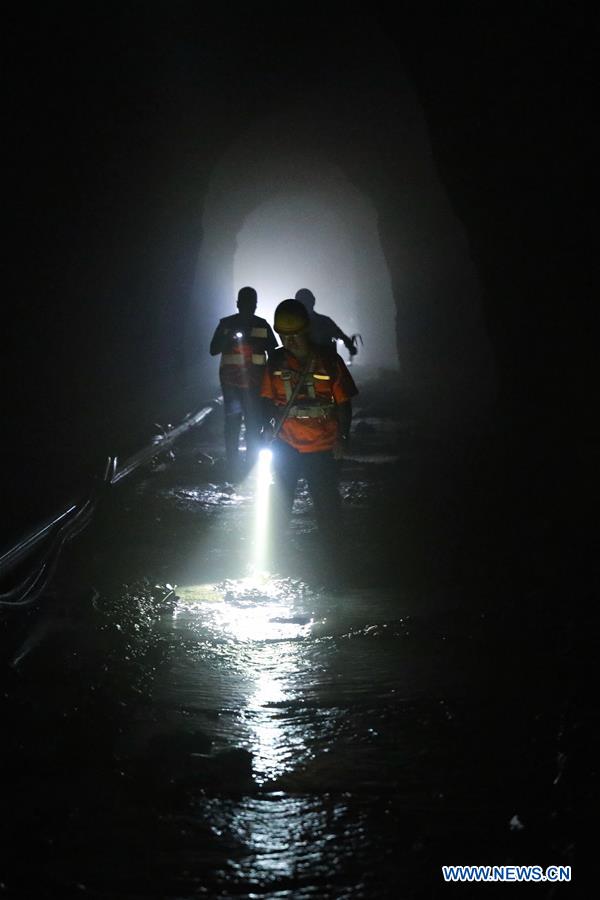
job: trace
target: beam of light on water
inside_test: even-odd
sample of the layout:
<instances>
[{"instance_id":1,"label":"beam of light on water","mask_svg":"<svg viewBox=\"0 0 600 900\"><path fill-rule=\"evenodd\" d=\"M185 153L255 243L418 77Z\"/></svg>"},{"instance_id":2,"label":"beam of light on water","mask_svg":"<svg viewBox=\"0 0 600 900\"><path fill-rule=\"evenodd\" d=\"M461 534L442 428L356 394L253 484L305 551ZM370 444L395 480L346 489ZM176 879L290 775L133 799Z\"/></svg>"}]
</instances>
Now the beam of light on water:
<instances>
[{"instance_id":1,"label":"beam of light on water","mask_svg":"<svg viewBox=\"0 0 600 900\"><path fill-rule=\"evenodd\" d=\"M264 644L257 654L253 690L247 701L245 719L250 732L250 741L255 779L262 784L283 774L292 764L294 753L304 751L304 740L290 741L290 729L286 721L288 717L285 711L285 703L290 700L289 677L301 664L299 648L292 643Z\"/></svg>"},{"instance_id":2,"label":"beam of light on water","mask_svg":"<svg viewBox=\"0 0 600 900\"><path fill-rule=\"evenodd\" d=\"M191 626L210 633L216 638L232 638L241 642L288 641L307 637L315 623L311 613L298 611L298 601L303 602L289 581L270 577L265 572L236 580L217 584L211 583L191 585L177 588L178 603L174 611L175 620L184 616Z\"/></svg>"},{"instance_id":3,"label":"beam of light on water","mask_svg":"<svg viewBox=\"0 0 600 900\"><path fill-rule=\"evenodd\" d=\"M236 674L235 694L238 699L241 744L252 753L254 778L258 784L267 784L292 769L310 753L303 725L295 722L286 705L295 701L298 691L298 674L307 666L305 639L310 637L315 622L313 608L315 596L303 583L262 575L215 583L195 584L177 589L178 602L176 610L177 628L194 635L199 647L206 645L214 651L215 644L220 646L219 659L229 661ZM197 676L206 683L206 673L201 674L204 663L200 662Z\"/></svg>"}]
</instances>

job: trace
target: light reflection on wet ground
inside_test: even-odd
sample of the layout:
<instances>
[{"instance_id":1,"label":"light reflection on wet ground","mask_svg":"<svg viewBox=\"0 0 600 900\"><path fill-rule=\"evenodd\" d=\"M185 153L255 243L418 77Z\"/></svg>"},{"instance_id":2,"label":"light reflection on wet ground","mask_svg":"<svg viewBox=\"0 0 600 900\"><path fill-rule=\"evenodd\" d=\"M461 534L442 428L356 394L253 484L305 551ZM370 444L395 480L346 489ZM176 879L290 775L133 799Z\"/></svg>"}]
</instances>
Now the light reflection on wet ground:
<instances>
[{"instance_id":1,"label":"light reflection on wet ground","mask_svg":"<svg viewBox=\"0 0 600 900\"><path fill-rule=\"evenodd\" d=\"M347 577L333 593L320 587L318 570L311 585L304 578L274 575L264 580L243 576L243 555L234 553L241 537L251 547L252 486L245 482L237 488L215 484L186 487L145 483L141 497L160 497L163 523L171 514L189 516L189 524L208 511L212 518L211 532L196 536L192 555L178 571L172 559L168 577L177 584L173 614L161 617L159 628L169 650L155 681L153 701L163 714L144 736L148 744L171 732L173 743L201 734L203 743L193 754L196 760L216 760L220 770L213 787L226 798L210 797L211 789L202 782L202 799L195 802L193 780L185 787L196 817L220 840L236 849L215 877L224 897L232 886L250 886L264 896L351 897L368 896L365 878L377 895L386 897L385 876L397 841L394 797L418 798L428 806L440 805L440 791L422 755L432 720L435 728L452 727L444 702L450 688L447 675L436 681L443 648L414 647L409 626L411 607L398 582L357 589ZM368 464L389 463L388 456L369 449L368 460L350 462L362 475L345 479L341 490L350 509L363 509L381 485L369 478ZM294 509L294 530L309 557L315 530L306 485L301 485ZM144 753L137 728L121 736L120 751L127 759ZM236 563L241 577L217 579ZM403 849L410 862L413 840ZM245 796L237 800L226 796L241 790ZM247 756L228 756L234 748Z\"/></svg>"},{"instance_id":2,"label":"light reflection on wet ground","mask_svg":"<svg viewBox=\"0 0 600 900\"><path fill-rule=\"evenodd\" d=\"M320 595L295 580L271 578L257 586L253 579L180 588L172 628L185 639L186 653L173 663L172 680L162 679L161 688L173 699L184 694L195 709L205 709L210 703L219 708L231 707L233 699L240 710L233 725L235 740L252 754L254 776L258 785L273 781L319 755L330 751L331 733L320 723L316 729L312 720L328 716L333 723L346 703L357 705L361 697L377 698L381 694L392 700L398 689L398 662L393 646L381 647L376 657L361 660L360 637L367 639L367 655L376 633L386 640L390 611L368 598L369 621L365 624L364 611L353 606L348 600ZM219 660L221 694L211 677L215 654ZM366 735L375 734L375 728L366 728ZM388 629L393 643L395 628Z\"/></svg>"},{"instance_id":3,"label":"light reflection on wet ground","mask_svg":"<svg viewBox=\"0 0 600 900\"><path fill-rule=\"evenodd\" d=\"M438 896L439 862L482 861L482 847L496 846L509 855L515 848L508 824L515 813L520 762L510 762L513 745L527 735L527 715L512 711L510 733L497 714L509 701L489 694L490 673L496 664L477 603L465 609L447 582L428 577L416 591L409 576L410 552L396 552L411 537L400 530L409 514L410 492L396 486L402 477L410 482L414 458L397 469L388 442L409 457L392 424L386 423L383 443L370 429L347 465L343 485L350 545L335 589L324 587L314 555L315 537L309 498L303 486L295 505L289 570L261 578L246 576L252 545L252 483L230 486L199 462L192 442L170 468L136 483L116 496L70 566L64 584L95 585L90 603L38 626L44 642L32 655L31 683L15 681L14 697L35 695L36 715L25 722L30 737L12 735L9 751L23 803L15 816L15 841L29 832L30 807L45 810L33 831L42 874L22 891L25 896L65 895L78 889L98 898L187 897L346 898ZM506 692L519 696L523 686L507 665ZM440 564L433 534L425 557L429 570ZM55 811L71 804L72 814Z\"/></svg>"},{"instance_id":4,"label":"light reflection on wet ground","mask_svg":"<svg viewBox=\"0 0 600 900\"><path fill-rule=\"evenodd\" d=\"M171 728L175 746L185 730L192 738L199 733L209 742L194 756L216 760L221 769L213 788L225 797L214 797L210 786L202 785L202 799L196 801L193 779L187 786L192 814L220 840L236 849L216 876L221 896L238 896L232 885L250 886L264 896L321 897L388 896L381 874L389 869L397 837L395 819L406 802L434 808L442 804L442 792L430 770L431 758L423 759L424 745L433 730L453 727L444 699L432 696L431 654L410 645L410 632L395 590L378 589L328 594L295 579L274 576L266 580L248 578L178 587L172 615L161 618L160 629L171 643L168 660L156 677L154 703L169 714L160 718L155 738ZM130 752L126 731L120 749L126 758ZM247 751L247 757L228 757L232 749ZM446 677L438 687L446 694L450 688ZM403 850L411 857L414 838ZM184 708L184 720L174 711ZM241 791L241 799L227 797Z\"/></svg>"}]
</instances>

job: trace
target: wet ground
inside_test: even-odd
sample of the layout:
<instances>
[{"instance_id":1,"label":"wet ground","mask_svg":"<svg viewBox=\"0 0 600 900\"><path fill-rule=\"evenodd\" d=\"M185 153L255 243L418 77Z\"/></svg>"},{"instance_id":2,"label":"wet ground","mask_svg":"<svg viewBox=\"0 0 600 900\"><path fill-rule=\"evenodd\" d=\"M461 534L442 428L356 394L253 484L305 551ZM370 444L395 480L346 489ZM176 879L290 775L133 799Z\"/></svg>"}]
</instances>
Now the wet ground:
<instances>
[{"instance_id":1,"label":"wet ground","mask_svg":"<svg viewBox=\"0 0 600 900\"><path fill-rule=\"evenodd\" d=\"M591 748L592 706L581 690L591 666L568 613L556 599L561 566L552 555L552 528L537 512L509 523L502 482L473 446L432 435L404 414L392 419L379 393L363 391L342 481L345 520L332 575L314 527L309 497L303 489L296 503L287 555L269 575L251 573L255 503L252 479L230 486L219 461L221 437L219 416L175 447L176 455L113 490L87 532L65 553L58 575L35 609L3 619L3 840L0 873L0 897L165 898L219 897L310 898L430 897L481 890L482 886L442 884L441 864L577 864L581 810L595 790ZM553 897L558 889L534 884L538 896Z\"/></svg>"}]
</instances>

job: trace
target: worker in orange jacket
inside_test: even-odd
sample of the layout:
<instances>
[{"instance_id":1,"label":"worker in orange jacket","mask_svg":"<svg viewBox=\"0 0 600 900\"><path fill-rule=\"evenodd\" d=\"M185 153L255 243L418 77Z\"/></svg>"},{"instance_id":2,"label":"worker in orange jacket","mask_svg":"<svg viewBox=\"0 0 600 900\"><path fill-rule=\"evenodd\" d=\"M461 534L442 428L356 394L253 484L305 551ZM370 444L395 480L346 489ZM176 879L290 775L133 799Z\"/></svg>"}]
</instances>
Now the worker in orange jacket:
<instances>
[{"instance_id":1,"label":"worker in orange jacket","mask_svg":"<svg viewBox=\"0 0 600 900\"><path fill-rule=\"evenodd\" d=\"M298 480L305 477L313 501L319 530L330 536L339 526L340 502L338 487L341 461L348 445L352 415L351 398L359 392L345 364L334 348L315 344L311 340L309 315L303 304L292 298L279 304L275 312L274 328L284 346L271 353L263 377L261 393L265 407L263 411L267 433L285 412L285 418L272 445L274 479L280 501L280 511L289 518Z\"/></svg>"},{"instance_id":2,"label":"worker in orange jacket","mask_svg":"<svg viewBox=\"0 0 600 900\"><path fill-rule=\"evenodd\" d=\"M247 286L240 289L237 303L238 313L221 319L215 331L210 346L211 355L221 354L219 374L223 394L225 421L225 444L227 464L230 479L235 480L240 476L239 443L242 419L245 425L247 456L247 462L252 464L257 451L261 426L261 411L260 390L268 354L278 345L270 325L265 319L256 316L257 294L255 289Z\"/></svg>"}]
</instances>

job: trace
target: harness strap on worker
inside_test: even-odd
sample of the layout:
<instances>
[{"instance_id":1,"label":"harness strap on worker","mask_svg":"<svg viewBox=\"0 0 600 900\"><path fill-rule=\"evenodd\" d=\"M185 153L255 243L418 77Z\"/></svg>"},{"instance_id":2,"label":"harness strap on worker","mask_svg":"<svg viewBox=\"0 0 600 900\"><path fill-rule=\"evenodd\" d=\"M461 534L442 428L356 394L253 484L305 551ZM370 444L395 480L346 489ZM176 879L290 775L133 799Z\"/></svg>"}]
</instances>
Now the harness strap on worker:
<instances>
[{"instance_id":1,"label":"harness strap on worker","mask_svg":"<svg viewBox=\"0 0 600 900\"><path fill-rule=\"evenodd\" d=\"M300 390L301 385L306 375L312 367L314 360L314 358L311 353L307 359L306 365L302 371L300 376L289 398L273 429L272 440L276 438L284 423L289 413Z\"/></svg>"}]
</instances>

